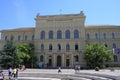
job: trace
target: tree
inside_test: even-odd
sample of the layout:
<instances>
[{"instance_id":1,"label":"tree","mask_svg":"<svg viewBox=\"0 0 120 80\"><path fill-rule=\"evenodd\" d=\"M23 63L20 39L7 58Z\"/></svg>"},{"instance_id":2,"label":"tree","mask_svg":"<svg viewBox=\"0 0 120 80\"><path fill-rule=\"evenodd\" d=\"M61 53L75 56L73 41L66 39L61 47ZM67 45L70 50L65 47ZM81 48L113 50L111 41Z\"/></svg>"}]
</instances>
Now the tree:
<instances>
[{"instance_id":1,"label":"tree","mask_svg":"<svg viewBox=\"0 0 120 80\"><path fill-rule=\"evenodd\" d=\"M0 51L1 57L2 55L1 64L4 64L2 66L5 68L10 67L8 66L17 67L20 63L21 61L19 56L17 52L17 47L14 41L14 37L12 36L11 35L10 40L7 40L4 46L3 51Z\"/></svg>"},{"instance_id":2,"label":"tree","mask_svg":"<svg viewBox=\"0 0 120 80\"><path fill-rule=\"evenodd\" d=\"M38 58L34 56L34 45L31 43L26 43L22 44L19 44L18 47L18 52L20 56L20 57L22 60L22 64L23 64L27 67L33 67L34 64L35 66L37 59Z\"/></svg>"},{"instance_id":3,"label":"tree","mask_svg":"<svg viewBox=\"0 0 120 80\"><path fill-rule=\"evenodd\" d=\"M98 45L98 43L94 43L93 45L88 45L85 47L85 51L84 55L85 53L84 57L87 63L87 64L90 68L101 67L101 65L105 64L105 62L110 61L114 60L113 59L112 55L111 54L111 50L110 50L104 45Z\"/></svg>"}]
</instances>

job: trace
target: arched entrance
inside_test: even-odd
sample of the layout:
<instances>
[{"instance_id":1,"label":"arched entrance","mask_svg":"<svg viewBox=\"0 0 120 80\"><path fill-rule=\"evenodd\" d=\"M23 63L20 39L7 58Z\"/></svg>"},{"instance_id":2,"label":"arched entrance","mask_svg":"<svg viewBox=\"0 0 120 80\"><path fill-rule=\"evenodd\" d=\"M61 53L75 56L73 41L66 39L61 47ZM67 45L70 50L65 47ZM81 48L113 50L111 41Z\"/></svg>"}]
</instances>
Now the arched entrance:
<instances>
[{"instance_id":1,"label":"arched entrance","mask_svg":"<svg viewBox=\"0 0 120 80\"><path fill-rule=\"evenodd\" d=\"M48 68L52 67L52 57L53 56L49 55L48 60L47 67L50 67Z\"/></svg>"},{"instance_id":2,"label":"arched entrance","mask_svg":"<svg viewBox=\"0 0 120 80\"><path fill-rule=\"evenodd\" d=\"M70 59L66 59L66 67L69 67L70 65Z\"/></svg>"},{"instance_id":3,"label":"arched entrance","mask_svg":"<svg viewBox=\"0 0 120 80\"><path fill-rule=\"evenodd\" d=\"M70 55L66 55L66 67L69 68L70 66Z\"/></svg>"},{"instance_id":4,"label":"arched entrance","mask_svg":"<svg viewBox=\"0 0 120 80\"><path fill-rule=\"evenodd\" d=\"M49 67L53 66L52 65L52 59L49 59L48 64Z\"/></svg>"},{"instance_id":5,"label":"arched entrance","mask_svg":"<svg viewBox=\"0 0 120 80\"><path fill-rule=\"evenodd\" d=\"M61 56L57 56L57 66L61 66Z\"/></svg>"}]
</instances>

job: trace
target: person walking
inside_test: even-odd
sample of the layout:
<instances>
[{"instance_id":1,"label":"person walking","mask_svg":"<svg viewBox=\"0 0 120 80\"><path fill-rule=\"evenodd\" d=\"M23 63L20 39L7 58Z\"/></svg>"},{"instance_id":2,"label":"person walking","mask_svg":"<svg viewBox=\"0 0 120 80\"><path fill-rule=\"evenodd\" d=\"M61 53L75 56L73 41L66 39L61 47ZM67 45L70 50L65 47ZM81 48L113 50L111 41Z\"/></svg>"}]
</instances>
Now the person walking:
<instances>
[{"instance_id":1,"label":"person walking","mask_svg":"<svg viewBox=\"0 0 120 80\"><path fill-rule=\"evenodd\" d=\"M10 80L12 77L12 69L11 66L8 70L8 75Z\"/></svg>"},{"instance_id":2,"label":"person walking","mask_svg":"<svg viewBox=\"0 0 120 80\"><path fill-rule=\"evenodd\" d=\"M21 71L24 71L26 69L25 65L22 65Z\"/></svg>"},{"instance_id":3,"label":"person walking","mask_svg":"<svg viewBox=\"0 0 120 80\"><path fill-rule=\"evenodd\" d=\"M15 67L13 70L13 77L16 78L17 69Z\"/></svg>"},{"instance_id":4,"label":"person walking","mask_svg":"<svg viewBox=\"0 0 120 80\"><path fill-rule=\"evenodd\" d=\"M18 78L18 74L19 68L17 68L16 71L16 78Z\"/></svg>"},{"instance_id":5,"label":"person walking","mask_svg":"<svg viewBox=\"0 0 120 80\"><path fill-rule=\"evenodd\" d=\"M80 71L80 64L78 67L78 71Z\"/></svg>"},{"instance_id":6,"label":"person walking","mask_svg":"<svg viewBox=\"0 0 120 80\"><path fill-rule=\"evenodd\" d=\"M62 72L61 71L61 67L58 68L58 73Z\"/></svg>"},{"instance_id":7,"label":"person walking","mask_svg":"<svg viewBox=\"0 0 120 80\"><path fill-rule=\"evenodd\" d=\"M0 70L0 75L2 75L2 80L6 79L5 78L3 71L4 70Z\"/></svg>"}]
</instances>

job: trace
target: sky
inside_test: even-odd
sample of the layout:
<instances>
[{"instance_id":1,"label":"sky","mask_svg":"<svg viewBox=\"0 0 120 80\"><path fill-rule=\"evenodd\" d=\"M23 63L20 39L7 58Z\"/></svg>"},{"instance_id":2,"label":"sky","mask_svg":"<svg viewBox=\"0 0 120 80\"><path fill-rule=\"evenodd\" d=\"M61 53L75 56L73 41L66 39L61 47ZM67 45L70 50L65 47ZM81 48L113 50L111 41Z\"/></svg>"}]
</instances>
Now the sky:
<instances>
[{"instance_id":1,"label":"sky","mask_svg":"<svg viewBox=\"0 0 120 80\"><path fill-rule=\"evenodd\" d=\"M79 14L81 10L82 11L83 11L86 17L85 25L120 25L120 0L0 0L0 30L12 29L24 27L35 27L35 22L34 18L36 17L37 13L40 13L40 15L52 15L69 14Z\"/></svg>"}]
</instances>

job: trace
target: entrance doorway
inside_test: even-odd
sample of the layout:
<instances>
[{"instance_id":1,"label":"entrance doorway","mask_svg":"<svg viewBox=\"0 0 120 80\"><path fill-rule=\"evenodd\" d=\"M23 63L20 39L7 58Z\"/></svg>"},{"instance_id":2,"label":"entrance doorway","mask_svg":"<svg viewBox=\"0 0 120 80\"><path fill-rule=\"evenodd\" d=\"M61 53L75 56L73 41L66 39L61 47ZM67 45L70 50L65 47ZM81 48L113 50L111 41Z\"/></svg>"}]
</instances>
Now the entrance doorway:
<instances>
[{"instance_id":1,"label":"entrance doorway","mask_svg":"<svg viewBox=\"0 0 120 80\"><path fill-rule=\"evenodd\" d=\"M52 59L49 59L48 63L48 67L51 67L52 65Z\"/></svg>"},{"instance_id":2,"label":"entrance doorway","mask_svg":"<svg viewBox=\"0 0 120 80\"><path fill-rule=\"evenodd\" d=\"M57 66L61 66L61 56L57 56Z\"/></svg>"},{"instance_id":3,"label":"entrance doorway","mask_svg":"<svg viewBox=\"0 0 120 80\"><path fill-rule=\"evenodd\" d=\"M70 65L70 59L66 59L66 67L69 67Z\"/></svg>"}]
</instances>

